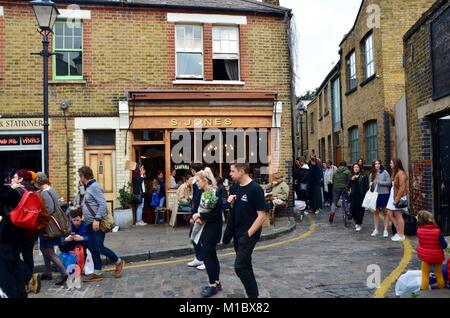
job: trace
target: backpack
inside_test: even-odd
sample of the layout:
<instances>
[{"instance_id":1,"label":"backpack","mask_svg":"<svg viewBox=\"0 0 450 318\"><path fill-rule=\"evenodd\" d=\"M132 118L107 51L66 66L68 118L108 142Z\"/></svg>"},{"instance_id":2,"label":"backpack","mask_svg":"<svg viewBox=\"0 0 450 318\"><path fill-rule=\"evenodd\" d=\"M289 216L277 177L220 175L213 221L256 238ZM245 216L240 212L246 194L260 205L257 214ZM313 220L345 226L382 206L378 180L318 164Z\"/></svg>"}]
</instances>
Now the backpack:
<instances>
[{"instance_id":1,"label":"backpack","mask_svg":"<svg viewBox=\"0 0 450 318\"><path fill-rule=\"evenodd\" d=\"M44 199L40 193L38 193L38 195L41 201L41 210L38 216L36 227L37 230L41 232L42 231L48 226L49 220L49 216L48 212Z\"/></svg>"},{"instance_id":2,"label":"backpack","mask_svg":"<svg viewBox=\"0 0 450 318\"><path fill-rule=\"evenodd\" d=\"M150 206L151 205L153 207L158 207L160 203L160 201L159 194L157 189L154 189L152 194L152 198Z\"/></svg>"},{"instance_id":3,"label":"backpack","mask_svg":"<svg viewBox=\"0 0 450 318\"><path fill-rule=\"evenodd\" d=\"M33 191L30 191L23 187L22 188L25 192L16 208L12 210L10 214L10 218L13 224L17 227L27 229L36 229L38 222L39 215L42 209L42 202L39 194Z\"/></svg>"}]
</instances>

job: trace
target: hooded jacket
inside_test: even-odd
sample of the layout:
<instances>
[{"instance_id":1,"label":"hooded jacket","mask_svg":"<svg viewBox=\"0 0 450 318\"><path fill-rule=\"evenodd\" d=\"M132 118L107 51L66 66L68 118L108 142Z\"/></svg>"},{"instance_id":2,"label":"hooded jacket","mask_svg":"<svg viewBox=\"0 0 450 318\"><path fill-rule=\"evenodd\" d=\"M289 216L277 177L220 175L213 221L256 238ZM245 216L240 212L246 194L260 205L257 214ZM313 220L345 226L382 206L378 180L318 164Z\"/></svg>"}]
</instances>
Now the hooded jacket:
<instances>
[{"instance_id":1,"label":"hooded jacket","mask_svg":"<svg viewBox=\"0 0 450 318\"><path fill-rule=\"evenodd\" d=\"M333 192L337 192L337 193L345 191L349 182L351 178L351 173L347 167L344 167L340 166L336 171L333 176Z\"/></svg>"}]
</instances>

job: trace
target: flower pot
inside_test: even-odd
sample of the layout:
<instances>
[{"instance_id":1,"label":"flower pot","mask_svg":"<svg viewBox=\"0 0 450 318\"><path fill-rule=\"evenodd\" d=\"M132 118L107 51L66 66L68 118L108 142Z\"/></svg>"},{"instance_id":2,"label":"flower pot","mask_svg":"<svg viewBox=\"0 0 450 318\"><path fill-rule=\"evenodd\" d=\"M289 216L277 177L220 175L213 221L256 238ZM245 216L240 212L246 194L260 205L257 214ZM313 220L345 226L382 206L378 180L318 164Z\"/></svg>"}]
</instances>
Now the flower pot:
<instances>
[{"instance_id":1,"label":"flower pot","mask_svg":"<svg viewBox=\"0 0 450 318\"><path fill-rule=\"evenodd\" d=\"M114 212L114 216L115 224L119 226L119 230L130 228L133 224L133 213L131 208L129 209L115 209Z\"/></svg>"}]
</instances>

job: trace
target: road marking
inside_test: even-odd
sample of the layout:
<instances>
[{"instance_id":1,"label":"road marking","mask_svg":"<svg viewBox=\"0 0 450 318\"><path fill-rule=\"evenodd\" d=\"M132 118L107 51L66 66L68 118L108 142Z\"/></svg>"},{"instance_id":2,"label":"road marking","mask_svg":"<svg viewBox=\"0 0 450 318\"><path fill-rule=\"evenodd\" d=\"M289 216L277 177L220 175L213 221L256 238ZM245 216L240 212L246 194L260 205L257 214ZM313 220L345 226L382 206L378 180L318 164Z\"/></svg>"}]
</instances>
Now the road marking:
<instances>
[{"instance_id":1,"label":"road marking","mask_svg":"<svg viewBox=\"0 0 450 318\"><path fill-rule=\"evenodd\" d=\"M310 217L310 226L307 231L303 234L293 238L279 242L262 246L256 247L254 251L266 250L272 248L277 247L288 244L303 240L312 235L317 228L317 224ZM182 263L187 262L191 260L191 258L186 258L181 260L165 261L157 262L149 264L133 265L129 266L125 265L124 269L132 269L149 267L153 267L161 265L169 265ZM224 257L233 256L236 254L232 251L231 253L219 254L218 257ZM114 267L109 269L105 269L104 272L110 272L114 271Z\"/></svg>"},{"instance_id":2,"label":"road marking","mask_svg":"<svg viewBox=\"0 0 450 318\"><path fill-rule=\"evenodd\" d=\"M413 249L410 240L406 239L403 243L404 254L400 262L398 267L385 279L377 290L374 294L373 298L384 298L387 293L391 288L394 283L400 276L404 272L411 261L413 253Z\"/></svg>"}]
</instances>

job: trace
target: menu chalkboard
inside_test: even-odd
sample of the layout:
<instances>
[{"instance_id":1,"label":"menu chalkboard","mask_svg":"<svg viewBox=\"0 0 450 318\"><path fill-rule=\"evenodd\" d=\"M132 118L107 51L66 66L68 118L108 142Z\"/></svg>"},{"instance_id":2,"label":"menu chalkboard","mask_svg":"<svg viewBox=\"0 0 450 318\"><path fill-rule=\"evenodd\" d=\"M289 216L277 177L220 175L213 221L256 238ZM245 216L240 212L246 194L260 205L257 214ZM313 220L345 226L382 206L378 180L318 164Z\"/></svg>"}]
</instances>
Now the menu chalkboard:
<instances>
[{"instance_id":1,"label":"menu chalkboard","mask_svg":"<svg viewBox=\"0 0 450 318\"><path fill-rule=\"evenodd\" d=\"M433 100L437 100L450 94L450 6L439 16L431 23L431 50L432 60L433 82Z\"/></svg>"}]
</instances>

